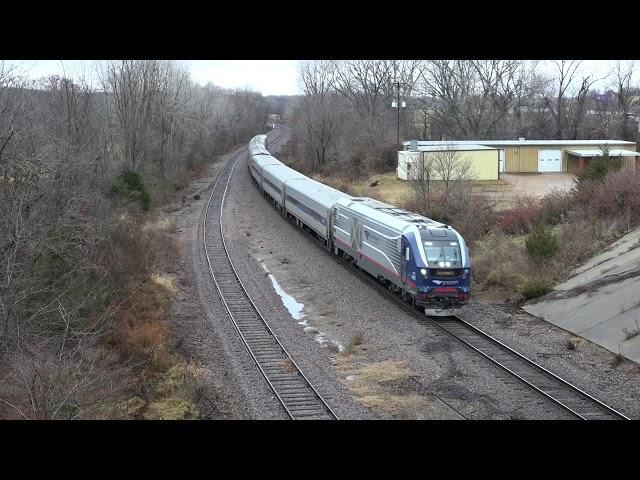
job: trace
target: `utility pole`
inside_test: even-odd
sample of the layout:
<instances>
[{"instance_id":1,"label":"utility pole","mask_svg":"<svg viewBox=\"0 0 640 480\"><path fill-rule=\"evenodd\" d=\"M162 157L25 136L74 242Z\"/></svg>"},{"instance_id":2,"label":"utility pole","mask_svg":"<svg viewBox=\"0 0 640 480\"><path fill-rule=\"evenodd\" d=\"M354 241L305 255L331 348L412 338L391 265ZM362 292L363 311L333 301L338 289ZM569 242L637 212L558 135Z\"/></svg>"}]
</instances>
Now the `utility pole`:
<instances>
[{"instance_id":1,"label":"utility pole","mask_svg":"<svg viewBox=\"0 0 640 480\"><path fill-rule=\"evenodd\" d=\"M400 149L400 97L400 83L396 82L397 102L398 107L397 112L397 138L398 152Z\"/></svg>"},{"instance_id":2,"label":"utility pole","mask_svg":"<svg viewBox=\"0 0 640 480\"><path fill-rule=\"evenodd\" d=\"M396 80L393 84L396 90L396 101L392 102L392 107L396 108L398 109L397 114L397 150L399 151L401 150L400 145L400 108L405 108L406 104L404 101L400 102L400 87L404 84Z\"/></svg>"}]
</instances>

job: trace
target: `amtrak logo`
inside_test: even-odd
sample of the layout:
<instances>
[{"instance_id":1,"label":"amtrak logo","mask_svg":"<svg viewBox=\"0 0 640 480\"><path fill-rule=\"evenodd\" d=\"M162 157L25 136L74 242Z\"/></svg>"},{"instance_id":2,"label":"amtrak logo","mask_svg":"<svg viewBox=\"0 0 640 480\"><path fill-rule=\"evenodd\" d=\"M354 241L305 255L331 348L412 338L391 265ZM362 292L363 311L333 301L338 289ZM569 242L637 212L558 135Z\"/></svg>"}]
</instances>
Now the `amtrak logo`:
<instances>
[{"instance_id":1,"label":"amtrak logo","mask_svg":"<svg viewBox=\"0 0 640 480\"><path fill-rule=\"evenodd\" d=\"M379 240L377 235L375 235L368 230L364 230L364 234L367 242L369 242L374 244L378 244L378 240Z\"/></svg>"},{"instance_id":2,"label":"amtrak logo","mask_svg":"<svg viewBox=\"0 0 640 480\"><path fill-rule=\"evenodd\" d=\"M457 280L453 281L446 281L436 280L432 280L432 282L438 285L457 285L459 282Z\"/></svg>"}]
</instances>

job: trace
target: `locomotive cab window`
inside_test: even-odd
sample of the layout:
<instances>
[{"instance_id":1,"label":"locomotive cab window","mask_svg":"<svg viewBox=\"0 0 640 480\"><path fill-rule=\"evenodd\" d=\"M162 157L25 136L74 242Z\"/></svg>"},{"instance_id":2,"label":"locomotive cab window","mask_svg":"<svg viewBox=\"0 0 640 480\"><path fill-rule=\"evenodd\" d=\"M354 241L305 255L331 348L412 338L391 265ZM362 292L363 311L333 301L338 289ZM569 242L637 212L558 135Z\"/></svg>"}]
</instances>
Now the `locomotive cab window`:
<instances>
[{"instance_id":1,"label":"locomotive cab window","mask_svg":"<svg viewBox=\"0 0 640 480\"><path fill-rule=\"evenodd\" d=\"M459 244L457 241L435 240L423 240L428 266L434 268L462 268L462 263L461 252Z\"/></svg>"}]
</instances>

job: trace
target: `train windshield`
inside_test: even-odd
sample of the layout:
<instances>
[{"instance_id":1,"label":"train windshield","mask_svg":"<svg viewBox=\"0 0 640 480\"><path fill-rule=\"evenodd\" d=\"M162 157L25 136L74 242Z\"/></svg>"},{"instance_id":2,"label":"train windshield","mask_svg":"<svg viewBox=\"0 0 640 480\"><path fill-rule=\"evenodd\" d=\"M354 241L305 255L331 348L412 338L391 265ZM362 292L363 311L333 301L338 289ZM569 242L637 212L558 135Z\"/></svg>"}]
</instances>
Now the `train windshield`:
<instances>
[{"instance_id":1,"label":"train windshield","mask_svg":"<svg viewBox=\"0 0 640 480\"><path fill-rule=\"evenodd\" d=\"M459 243L455 241L435 240L423 241L427 260L428 266L434 268L462 268L462 261Z\"/></svg>"}]
</instances>

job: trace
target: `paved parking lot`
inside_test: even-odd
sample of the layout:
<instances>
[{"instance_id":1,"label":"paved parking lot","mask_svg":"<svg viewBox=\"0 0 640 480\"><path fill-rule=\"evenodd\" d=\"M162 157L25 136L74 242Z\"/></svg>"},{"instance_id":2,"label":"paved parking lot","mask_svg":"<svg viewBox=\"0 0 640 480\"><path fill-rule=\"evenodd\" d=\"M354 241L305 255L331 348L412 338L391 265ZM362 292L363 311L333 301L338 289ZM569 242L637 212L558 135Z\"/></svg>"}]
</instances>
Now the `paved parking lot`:
<instances>
[{"instance_id":1,"label":"paved parking lot","mask_svg":"<svg viewBox=\"0 0 640 480\"><path fill-rule=\"evenodd\" d=\"M490 181L474 182L474 191L488 196L494 199L496 203L496 208L500 210L512 207L514 201L521 197L525 196L537 198L541 198L556 189L565 190L569 190L574 184L575 175L570 173L545 173L523 174L501 173L499 181Z\"/></svg>"},{"instance_id":2,"label":"paved parking lot","mask_svg":"<svg viewBox=\"0 0 640 480\"><path fill-rule=\"evenodd\" d=\"M566 190L570 189L574 184L575 173L548 173L526 174L517 174L503 173L500 178L511 186L510 193L511 196L524 195L538 197L542 197L549 193L555 189Z\"/></svg>"}]
</instances>

